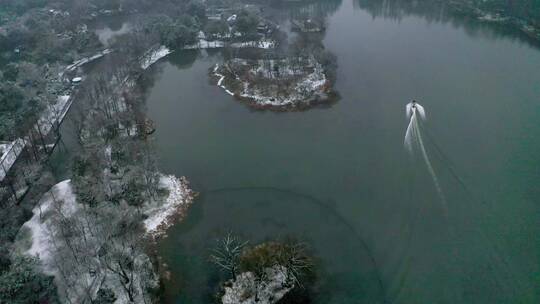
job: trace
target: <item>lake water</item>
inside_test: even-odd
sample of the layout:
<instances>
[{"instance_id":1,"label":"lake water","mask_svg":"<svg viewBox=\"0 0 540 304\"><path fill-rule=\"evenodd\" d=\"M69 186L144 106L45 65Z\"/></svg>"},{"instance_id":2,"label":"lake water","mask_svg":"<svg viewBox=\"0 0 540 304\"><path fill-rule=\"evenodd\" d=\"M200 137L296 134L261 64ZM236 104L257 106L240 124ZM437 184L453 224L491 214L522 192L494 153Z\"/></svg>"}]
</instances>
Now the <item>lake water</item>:
<instances>
[{"instance_id":1,"label":"lake water","mask_svg":"<svg viewBox=\"0 0 540 304\"><path fill-rule=\"evenodd\" d=\"M517 33L445 13L444 9L403 4L399 1L345 1L322 2L329 13L324 45L339 58L336 88L342 97L335 105L303 112L279 113L251 111L208 81L208 70L223 59L219 52L179 52L156 64L152 70L154 82L148 92L148 114L156 123L155 144L164 173L187 176L200 194L183 222L171 228L158 249L172 276L165 284L166 303L210 303L217 287L218 272L207 260L215 239L230 231L253 243L283 237L295 237L308 243L318 260L318 292L314 303L540 303L540 50ZM422 129L426 149L441 185L444 200L437 192L424 162L408 155L403 145L406 127L405 104L415 98L426 107L427 117Z\"/></svg>"}]
</instances>

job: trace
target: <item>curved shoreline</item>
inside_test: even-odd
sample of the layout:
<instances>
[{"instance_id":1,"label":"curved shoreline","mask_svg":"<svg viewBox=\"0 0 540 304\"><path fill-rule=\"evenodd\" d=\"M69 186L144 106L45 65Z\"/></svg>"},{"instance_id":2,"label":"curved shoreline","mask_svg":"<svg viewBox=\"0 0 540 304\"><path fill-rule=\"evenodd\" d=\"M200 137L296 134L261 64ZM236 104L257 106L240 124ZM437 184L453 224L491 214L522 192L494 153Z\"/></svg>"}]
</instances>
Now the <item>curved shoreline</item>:
<instances>
[{"instance_id":1,"label":"curved shoreline","mask_svg":"<svg viewBox=\"0 0 540 304\"><path fill-rule=\"evenodd\" d=\"M154 240L156 240L166 235L167 229L186 216L186 213L197 194L190 188L190 184L186 177L183 176L179 178L173 175L161 176L160 184L169 191L169 193L163 205L151 206L144 213L149 217L143 221L147 234Z\"/></svg>"},{"instance_id":2,"label":"curved shoreline","mask_svg":"<svg viewBox=\"0 0 540 304\"><path fill-rule=\"evenodd\" d=\"M88 245L88 258L83 259L87 265L94 265L93 268L86 268L77 261L71 261L63 250L63 243L62 228L58 226L58 219L75 223L79 221L83 227L88 220L85 207L78 201L76 193L70 180L65 180L55 185L47 192L43 196L33 210L33 216L22 225L15 243L16 249L19 253L39 258L42 271L46 274L55 277L55 284L58 288L60 296L69 302L77 303L85 299L94 297L99 289L104 285L114 289L120 303L128 303L126 296L110 270L104 266L100 256L95 256L104 245L103 240L93 234L74 236L84 238L84 245L78 249L83 249ZM169 192L165 198L146 202L138 212L147 217L142 223L145 229L145 234L142 239L147 236L151 244L161 237L165 235L167 229L179 219L183 218L196 195L189 187L189 181L184 177L178 178L172 175L161 176L160 185ZM151 253L144 250L134 257L135 261L141 265L152 260ZM75 267L73 271L77 273L76 278L69 274L67 279L64 267L71 264ZM154 284L159 285L159 267L153 270ZM107 229L106 223L96 222L95 230ZM135 303L143 303L146 295L143 290ZM134 280L145 274L136 272Z\"/></svg>"},{"instance_id":3,"label":"curved shoreline","mask_svg":"<svg viewBox=\"0 0 540 304\"><path fill-rule=\"evenodd\" d=\"M305 111L318 106L328 105L329 106L337 102L339 98L339 94L332 89L331 81L325 78L323 83L317 85L316 87L321 88L321 94L325 95L324 99L317 96L304 101L296 101L292 99L288 100L282 100L281 103L272 101L266 102L259 101L268 98L264 96L250 95L246 93L236 92L228 88L224 83L227 79L226 76L219 72L220 64L216 64L210 71L210 77L212 82L222 89L228 94L247 106L255 110L268 110L276 112L290 112ZM241 81L237 76L236 81ZM243 83L245 87L247 83Z\"/></svg>"}]
</instances>

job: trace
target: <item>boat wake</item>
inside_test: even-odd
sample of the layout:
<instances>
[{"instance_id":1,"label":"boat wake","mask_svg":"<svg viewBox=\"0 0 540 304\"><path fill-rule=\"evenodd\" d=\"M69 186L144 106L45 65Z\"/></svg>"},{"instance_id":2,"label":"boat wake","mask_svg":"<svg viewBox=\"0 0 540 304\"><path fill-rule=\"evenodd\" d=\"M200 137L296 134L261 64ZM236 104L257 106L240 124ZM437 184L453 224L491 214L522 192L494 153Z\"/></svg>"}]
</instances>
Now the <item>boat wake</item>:
<instances>
[{"instance_id":1,"label":"boat wake","mask_svg":"<svg viewBox=\"0 0 540 304\"><path fill-rule=\"evenodd\" d=\"M411 155L420 154L424 162L433 181L435 187L446 211L446 199L438 178L425 147L420 127L422 121L426 120L426 113L424 107L414 101L406 105L406 113L407 117L410 121L406 131L404 143L406 149Z\"/></svg>"}]
</instances>

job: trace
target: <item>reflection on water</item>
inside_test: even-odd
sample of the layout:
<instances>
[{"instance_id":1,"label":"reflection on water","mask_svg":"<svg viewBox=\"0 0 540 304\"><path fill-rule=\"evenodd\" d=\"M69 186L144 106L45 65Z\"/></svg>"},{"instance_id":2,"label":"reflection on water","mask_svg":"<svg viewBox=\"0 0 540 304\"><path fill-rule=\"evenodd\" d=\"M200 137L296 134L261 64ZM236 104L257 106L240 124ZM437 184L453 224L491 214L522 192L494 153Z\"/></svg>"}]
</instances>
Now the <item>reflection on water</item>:
<instances>
[{"instance_id":1,"label":"reflection on water","mask_svg":"<svg viewBox=\"0 0 540 304\"><path fill-rule=\"evenodd\" d=\"M382 284L376 263L364 240L345 219L324 203L310 196L285 190L269 188L247 187L243 188L228 188L206 191L191 211L185 222L168 233L174 236L162 245L163 256L172 270L185 269L180 273L173 274L173 281L167 282L167 298L170 302L193 303L208 303L211 297L218 272L207 260L214 241L228 231L254 243L282 237L292 236L308 243L323 267L317 270L320 274L317 291L317 303L346 303L340 301L353 298L366 303L384 303ZM341 286L335 286L338 281Z\"/></svg>"},{"instance_id":2,"label":"reflection on water","mask_svg":"<svg viewBox=\"0 0 540 304\"><path fill-rule=\"evenodd\" d=\"M468 34L474 37L487 36L493 39L498 39L502 38L516 40L536 47L540 46L540 42L515 29L511 28L507 26L494 23L480 22L468 15L453 12L444 1L414 0L352 0L355 8L368 11L373 18L383 18L398 21L411 16L420 17L431 23L448 23L457 28L462 29Z\"/></svg>"}]
</instances>

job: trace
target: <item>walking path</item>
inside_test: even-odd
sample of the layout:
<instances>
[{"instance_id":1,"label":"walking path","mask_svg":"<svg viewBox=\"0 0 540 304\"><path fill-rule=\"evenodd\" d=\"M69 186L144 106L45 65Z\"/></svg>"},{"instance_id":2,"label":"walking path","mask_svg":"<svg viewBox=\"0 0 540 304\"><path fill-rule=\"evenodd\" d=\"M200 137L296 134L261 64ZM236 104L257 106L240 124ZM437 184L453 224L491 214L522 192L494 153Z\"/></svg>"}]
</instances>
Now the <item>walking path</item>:
<instances>
[{"instance_id":1,"label":"walking path","mask_svg":"<svg viewBox=\"0 0 540 304\"><path fill-rule=\"evenodd\" d=\"M45 137L54 129L60 127L73 102L73 98L69 95L63 95L58 97L57 102L53 105L49 105L32 129ZM0 158L0 182L3 181L21 154L25 147L31 143L30 134L23 138L18 138L9 144L8 144ZM64 71L60 76L63 77L66 72L71 72L86 64L94 61L112 52L110 49L106 49L92 56L81 59L66 67Z\"/></svg>"}]
</instances>

